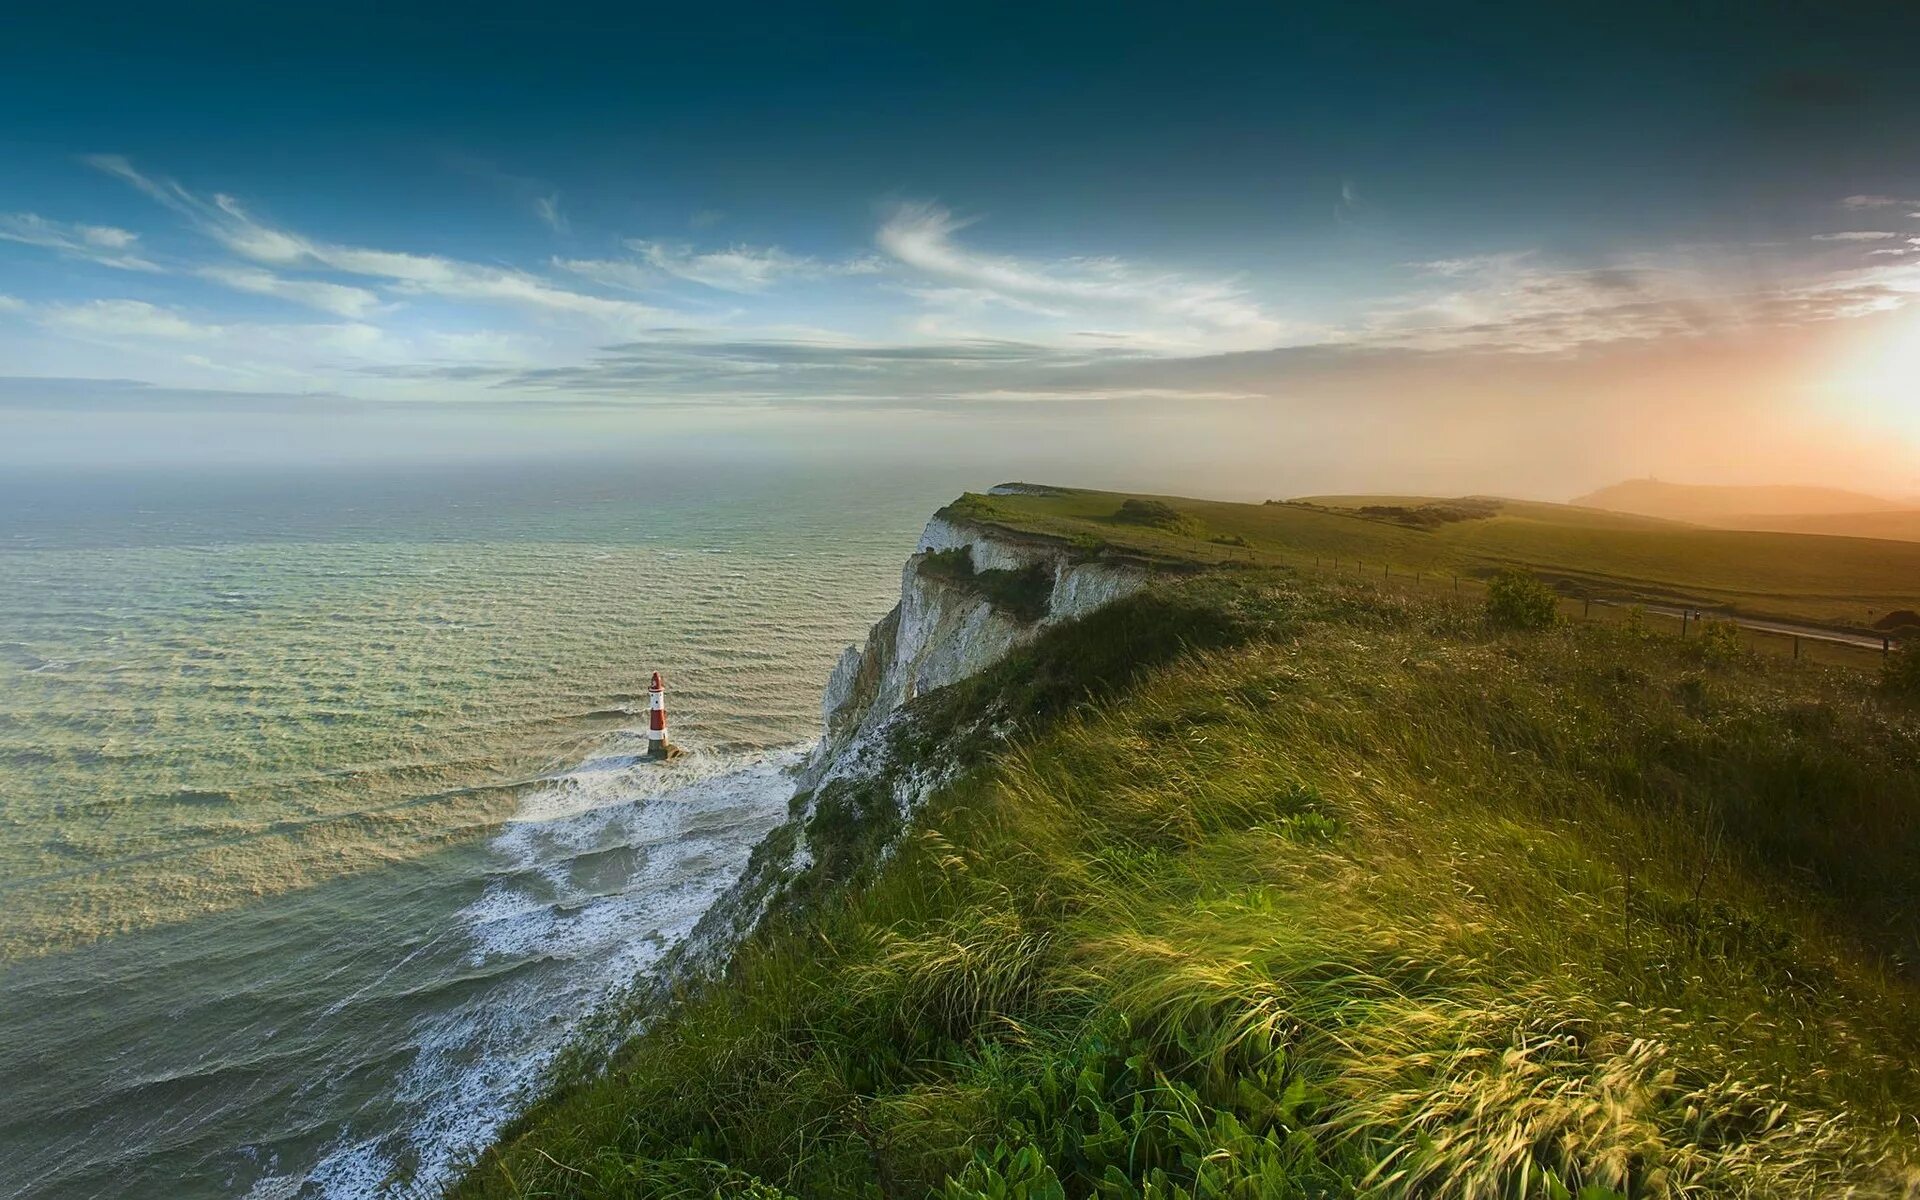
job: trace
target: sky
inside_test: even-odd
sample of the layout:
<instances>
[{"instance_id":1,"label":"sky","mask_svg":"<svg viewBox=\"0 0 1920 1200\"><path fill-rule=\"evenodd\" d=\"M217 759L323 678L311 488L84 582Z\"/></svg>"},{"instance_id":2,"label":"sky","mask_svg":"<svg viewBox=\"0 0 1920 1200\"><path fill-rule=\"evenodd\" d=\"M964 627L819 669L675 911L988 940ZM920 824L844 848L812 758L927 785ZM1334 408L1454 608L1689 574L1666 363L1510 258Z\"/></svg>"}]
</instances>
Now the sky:
<instances>
[{"instance_id":1,"label":"sky","mask_svg":"<svg viewBox=\"0 0 1920 1200\"><path fill-rule=\"evenodd\" d=\"M976 462L989 474L1250 496L1336 490L1495 492L1558 499L1622 478L1825 483L1920 496L1920 5L1909 4L1022 6L431 6L347 2L324 5L41 6L9 17L0 70L0 469L482 459L640 452Z\"/></svg>"}]
</instances>

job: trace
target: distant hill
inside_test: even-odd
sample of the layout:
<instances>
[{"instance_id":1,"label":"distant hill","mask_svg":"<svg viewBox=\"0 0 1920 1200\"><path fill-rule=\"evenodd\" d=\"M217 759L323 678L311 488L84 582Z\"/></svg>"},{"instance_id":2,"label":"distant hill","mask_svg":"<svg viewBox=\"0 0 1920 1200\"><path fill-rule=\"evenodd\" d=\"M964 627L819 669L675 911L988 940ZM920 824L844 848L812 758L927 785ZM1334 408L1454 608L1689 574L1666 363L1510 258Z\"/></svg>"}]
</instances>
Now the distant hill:
<instances>
[{"instance_id":1,"label":"distant hill","mask_svg":"<svg viewBox=\"0 0 1920 1200\"><path fill-rule=\"evenodd\" d=\"M1877 496L1835 488L1799 486L1722 486L1674 484L1649 479L1623 482L1575 499L1573 505L1622 513L1663 518L1730 529L1920 541L1920 504L1893 501Z\"/></svg>"},{"instance_id":2,"label":"distant hill","mask_svg":"<svg viewBox=\"0 0 1920 1200\"><path fill-rule=\"evenodd\" d=\"M1790 515L1745 515L1730 517L1715 523L1727 528L1775 532L1819 534L1920 542L1920 505L1912 509L1834 514Z\"/></svg>"},{"instance_id":3,"label":"distant hill","mask_svg":"<svg viewBox=\"0 0 1920 1200\"><path fill-rule=\"evenodd\" d=\"M1898 511L1907 506L1876 496L1837 488L1784 485L1737 486L1677 484L1648 478L1618 483L1572 500L1575 505L1705 524L1728 524L1733 518L1745 522L1757 518L1775 516L1837 516Z\"/></svg>"}]
</instances>

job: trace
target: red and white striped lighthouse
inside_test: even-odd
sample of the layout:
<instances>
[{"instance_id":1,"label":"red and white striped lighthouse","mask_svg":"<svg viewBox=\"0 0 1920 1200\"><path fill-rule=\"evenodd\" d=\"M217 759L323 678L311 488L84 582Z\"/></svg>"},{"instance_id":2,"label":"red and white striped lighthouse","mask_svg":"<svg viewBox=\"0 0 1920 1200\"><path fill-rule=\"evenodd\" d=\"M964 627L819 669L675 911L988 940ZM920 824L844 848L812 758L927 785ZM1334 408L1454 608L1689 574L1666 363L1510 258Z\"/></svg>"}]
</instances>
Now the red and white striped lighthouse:
<instances>
[{"instance_id":1,"label":"red and white striped lighthouse","mask_svg":"<svg viewBox=\"0 0 1920 1200\"><path fill-rule=\"evenodd\" d=\"M669 757L671 750L667 739L664 691L661 675L656 671L652 676L649 688L648 704L649 708L648 758L663 759Z\"/></svg>"}]
</instances>

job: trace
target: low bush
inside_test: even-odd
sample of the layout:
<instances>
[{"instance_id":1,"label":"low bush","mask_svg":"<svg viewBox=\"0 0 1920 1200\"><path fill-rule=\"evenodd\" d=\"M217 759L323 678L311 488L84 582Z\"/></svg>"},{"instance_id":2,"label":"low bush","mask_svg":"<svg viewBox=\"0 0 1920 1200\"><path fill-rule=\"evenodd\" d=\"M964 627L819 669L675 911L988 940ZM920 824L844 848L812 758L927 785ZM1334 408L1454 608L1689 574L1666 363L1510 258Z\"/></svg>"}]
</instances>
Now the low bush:
<instances>
[{"instance_id":1,"label":"low bush","mask_svg":"<svg viewBox=\"0 0 1920 1200\"><path fill-rule=\"evenodd\" d=\"M1723 667L1735 659L1744 651L1738 624L1732 620L1705 618L1699 624L1699 635L1695 643L1696 652L1706 663Z\"/></svg>"},{"instance_id":2,"label":"low bush","mask_svg":"<svg viewBox=\"0 0 1920 1200\"><path fill-rule=\"evenodd\" d=\"M1199 533L1199 524L1165 502L1149 499L1129 498L1121 504L1114 514L1114 521L1190 536Z\"/></svg>"},{"instance_id":3,"label":"low bush","mask_svg":"<svg viewBox=\"0 0 1920 1200\"><path fill-rule=\"evenodd\" d=\"M1100 557L1109 547L1106 540L1092 533L1080 532L1071 536L1069 544L1074 554L1082 559L1092 559Z\"/></svg>"},{"instance_id":4,"label":"low bush","mask_svg":"<svg viewBox=\"0 0 1920 1200\"><path fill-rule=\"evenodd\" d=\"M1558 621L1558 600L1556 594L1533 574L1517 569L1506 569L1497 574L1489 581L1485 605L1485 616L1494 627L1518 630L1536 630L1550 627Z\"/></svg>"},{"instance_id":5,"label":"low bush","mask_svg":"<svg viewBox=\"0 0 1920 1200\"><path fill-rule=\"evenodd\" d=\"M1449 524L1491 518L1500 512L1501 506L1498 501L1479 498L1463 498L1455 500L1430 502L1418 505L1362 505L1356 511L1361 515L1418 529L1433 529Z\"/></svg>"}]
</instances>

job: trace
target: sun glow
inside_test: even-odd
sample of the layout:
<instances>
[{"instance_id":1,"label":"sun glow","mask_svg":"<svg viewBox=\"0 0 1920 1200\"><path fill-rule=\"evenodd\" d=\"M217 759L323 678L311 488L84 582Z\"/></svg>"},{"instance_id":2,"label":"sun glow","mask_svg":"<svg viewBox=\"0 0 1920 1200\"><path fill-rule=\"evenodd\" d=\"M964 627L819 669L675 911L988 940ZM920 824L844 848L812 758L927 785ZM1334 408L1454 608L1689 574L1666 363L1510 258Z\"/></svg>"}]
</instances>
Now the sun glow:
<instances>
[{"instance_id":1,"label":"sun glow","mask_svg":"<svg viewBox=\"0 0 1920 1200\"><path fill-rule=\"evenodd\" d=\"M1838 389L1865 420L1903 432L1920 436L1920 306L1910 306L1884 323L1876 321L1870 333L1849 346L1844 359L1833 379Z\"/></svg>"}]
</instances>

